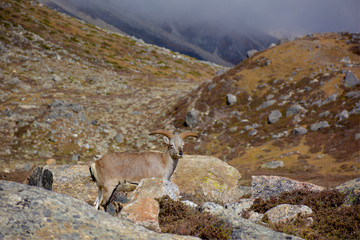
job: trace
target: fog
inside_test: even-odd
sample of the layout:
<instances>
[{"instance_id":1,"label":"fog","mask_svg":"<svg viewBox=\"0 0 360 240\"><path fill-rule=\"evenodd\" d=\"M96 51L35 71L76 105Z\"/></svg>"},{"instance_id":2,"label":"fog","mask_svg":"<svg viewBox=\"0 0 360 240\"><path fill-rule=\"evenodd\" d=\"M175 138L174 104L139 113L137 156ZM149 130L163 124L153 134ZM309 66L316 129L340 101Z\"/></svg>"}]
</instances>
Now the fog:
<instances>
[{"instance_id":1,"label":"fog","mask_svg":"<svg viewBox=\"0 0 360 240\"><path fill-rule=\"evenodd\" d=\"M186 26L205 24L209 24L217 26L226 31L237 31L240 29L257 29L277 37L291 37L318 32L338 32L342 31L359 32L360 14L360 0L103 0L100 4L108 4L122 11L129 13L160 23L174 23ZM88 4L90 0L79 0L84 4Z\"/></svg>"}]
</instances>

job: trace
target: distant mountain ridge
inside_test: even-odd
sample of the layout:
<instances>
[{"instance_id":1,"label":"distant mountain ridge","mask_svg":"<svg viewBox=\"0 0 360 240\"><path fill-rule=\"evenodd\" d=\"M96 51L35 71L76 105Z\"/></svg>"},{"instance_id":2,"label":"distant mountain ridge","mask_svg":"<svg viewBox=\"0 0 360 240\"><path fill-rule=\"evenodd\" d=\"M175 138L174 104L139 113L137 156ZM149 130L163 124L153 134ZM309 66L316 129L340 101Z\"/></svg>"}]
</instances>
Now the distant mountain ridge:
<instances>
[{"instance_id":1,"label":"distant mountain ridge","mask_svg":"<svg viewBox=\"0 0 360 240\"><path fill-rule=\"evenodd\" d=\"M138 17L122 9L113 8L105 2L97 3L81 4L77 1L57 0L40 0L49 7L84 20L90 23L117 30L142 39L146 42L170 49L195 58L212 62L226 66L231 66L235 65L246 58L246 52L251 49L262 50L266 48L273 42L277 42L277 39L262 32L251 29L251 33L244 33L249 31L249 28L235 32L225 32L217 26L212 26L211 24L203 25L182 26L176 23L167 23L159 24L145 18Z\"/></svg>"}]
</instances>

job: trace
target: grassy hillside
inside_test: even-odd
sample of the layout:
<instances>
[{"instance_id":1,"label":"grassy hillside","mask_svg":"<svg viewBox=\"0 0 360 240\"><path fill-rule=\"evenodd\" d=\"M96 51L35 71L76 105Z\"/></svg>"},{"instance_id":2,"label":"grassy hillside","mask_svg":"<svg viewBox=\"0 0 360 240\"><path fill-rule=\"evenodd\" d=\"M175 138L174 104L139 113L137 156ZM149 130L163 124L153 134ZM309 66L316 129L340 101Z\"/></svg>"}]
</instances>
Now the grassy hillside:
<instances>
[{"instance_id":1,"label":"grassy hillside","mask_svg":"<svg viewBox=\"0 0 360 240\"><path fill-rule=\"evenodd\" d=\"M267 49L246 60L227 72L203 84L187 96L181 99L169 114L170 121L178 128L189 129L185 124L186 116L192 108L198 111L196 130L201 133L201 146L189 146L192 150L202 154L214 155L234 166L244 175L243 183L249 183L251 174L266 174L281 175L312 182L327 186L332 186L351 178L358 177L360 173L359 151L360 147L360 111L360 85L349 87L344 83L346 74L360 78L359 35L344 33L329 33L327 34L314 34ZM275 122L269 123L268 116L274 110L282 116ZM312 132L311 125L325 121L330 125ZM231 105L227 105L227 93L236 96L237 102ZM292 133L295 128L305 128L308 133L301 135ZM282 161L283 166L274 169L269 166L274 161Z\"/></svg>"},{"instance_id":2,"label":"grassy hillside","mask_svg":"<svg viewBox=\"0 0 360 240\"><path fill-rule=\"evenodd\" d=\"M155 121L175 103L179 96L183 96L200 83L213 77L222 67L217 65L199 61L157 46L146 44L141 40L125 35L117 34L54 11L34 1L7 0L0 2L0 167L0 171L7 172L14 170L26 171L36 164L43 163L49 159L54 159L59 163L90 159L95 155L110 151L133 150L144 150L157 147L156 137L149 138L148 134Z\"/></svg>"}]
</instances>

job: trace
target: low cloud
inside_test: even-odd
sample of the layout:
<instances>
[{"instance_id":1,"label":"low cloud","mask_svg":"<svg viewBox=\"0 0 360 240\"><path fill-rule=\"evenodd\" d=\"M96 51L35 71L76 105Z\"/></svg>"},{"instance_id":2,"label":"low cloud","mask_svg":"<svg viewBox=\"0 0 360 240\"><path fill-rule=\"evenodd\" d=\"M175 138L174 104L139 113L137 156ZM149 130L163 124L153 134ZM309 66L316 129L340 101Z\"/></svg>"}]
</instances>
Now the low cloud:
<instances>
[{"instance_id":1,"label":"low cloud","mask_svg":"<svg viewBox=\"0 0 360 240\"><path fill-rule=\"evenodd\" d=\"M174 23L186 26L202 24L209 24L218 26L227 31L240 31L243 29L257 29L273 35L291 37L297 35L302 35L307 33L322 32L338 32L342 31L359 32L360 12L360 0L253 0L104 0L101 4L110 5L126 12L160 23ZM76 0L84 4L89 4L89 0Z\"/></svg>"}]
</instances>

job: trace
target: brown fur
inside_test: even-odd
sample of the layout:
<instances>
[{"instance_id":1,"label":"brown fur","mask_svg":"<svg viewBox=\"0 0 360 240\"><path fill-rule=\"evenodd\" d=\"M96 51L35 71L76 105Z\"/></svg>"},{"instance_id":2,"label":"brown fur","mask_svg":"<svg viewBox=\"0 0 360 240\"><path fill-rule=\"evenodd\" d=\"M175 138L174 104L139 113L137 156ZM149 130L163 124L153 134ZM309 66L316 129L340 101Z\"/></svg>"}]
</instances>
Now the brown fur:
<instances>
[{"instance_id":1,"label":"brown fur","mask_svg":"<svg viewBox=\"0 0 360 240\"><path fill-rule=\"evenodd\" d=\"M107 154L90 165L90 172L96 183L99 189L97 201L96 199L95 204L97 209L101 205L106 205L114 189L118 186L125 189L133 190L135 187L129 187L130 185L134 185L139 183L141 179L155 177L169 179L177 166L178 160L183 154L183 139L190 136L198 136L194 133L186 132L176 135L166 130L157 130L151 134L161 134L166 136L165 141L168 145L168 149L165 153L153 152L134 153L130 152L114 153Z\"/></svg>"}]
</instances>

